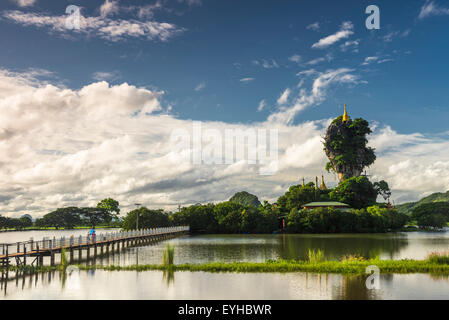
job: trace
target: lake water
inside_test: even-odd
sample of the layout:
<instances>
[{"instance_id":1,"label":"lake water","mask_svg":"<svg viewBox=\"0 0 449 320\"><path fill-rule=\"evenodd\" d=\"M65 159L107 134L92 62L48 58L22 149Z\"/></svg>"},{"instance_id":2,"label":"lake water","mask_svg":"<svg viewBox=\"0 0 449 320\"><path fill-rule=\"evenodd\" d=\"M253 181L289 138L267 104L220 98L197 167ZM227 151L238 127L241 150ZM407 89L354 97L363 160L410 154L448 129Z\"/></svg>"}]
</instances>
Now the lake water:
<instances>
[{"instance_id":1,"label":"lake water","mask_svg":"<svg viewBox=\"0 0 449 320\"><path fill-rule=\"evenodd\" d=\"M449 299L449 281L447 277L438 277L425 274L391 275L381 275L380 290L367 290L365 283L367 276L344 276L336 274L280 273L267 273L261 274L190 272L177 272L170 274L157 271L136 272L128 271L77 271L67 275L56 272L36 275L8 274L8 280L1 283L2 299ZM367 258L396 259L408 258L423 259L432 251L449 251L449 231L436 233L422 232L375 234L304 235L188 235L151 245L126 248L119 253L105 255L97 258L95 263L120 265L161 263L163 251L167 242L175 246L175 263L199 263L213 261L231 262L236 261L249 261L262 262L268 259L305 259L309 249L315 250L322 249L328 260L336 260L345 255L359 255ZM32 237L36 240L45 236L56 237L85 234L87 230L75 231L33 231L0 233L0 243L26 240ZM100 229L97 233L107 232Z\"/></svg>"}]
</instances>

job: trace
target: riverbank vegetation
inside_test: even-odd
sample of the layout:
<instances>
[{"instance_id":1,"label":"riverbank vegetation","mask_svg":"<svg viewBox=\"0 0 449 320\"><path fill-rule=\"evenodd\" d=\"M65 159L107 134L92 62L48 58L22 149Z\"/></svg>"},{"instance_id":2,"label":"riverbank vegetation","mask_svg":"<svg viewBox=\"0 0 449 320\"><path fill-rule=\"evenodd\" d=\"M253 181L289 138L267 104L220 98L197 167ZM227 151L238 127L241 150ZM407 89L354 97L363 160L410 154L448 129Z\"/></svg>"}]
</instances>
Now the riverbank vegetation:
<instances>
[{"instance_id":1,"label":"riverbank vegetation","mask_svg":"<svg viewBox=\"0 0 449 320\"><path fill-rule=\"evenodd\" d=\"M372 259L366 260L360 257L347 256L338 261L326 261L322 253L314 252L310 252L309 256L309 260L269 260L265 262L234 262L230 263L216 262L197 264L152 264L123 266L115 265L75 265L80 270L130 271L179 271L202 272L234 272L251 273L255 272L260 273L279 272L283 273L290 272L337 273L340 274L366 274L366 268L373 265L377 266L381 274L388 274L397 273L401 274L412 273L425 273L449 275L449 253L432 253L427 259L421 260L411 260L407 259L399 260L388 260ZM58 270L63 271L67 266L59 265L61 266L44 266L40 267L26 266L11 266L9 270L14 271L21 270L29 272L34 272Z\"/></svg>"}]
</instances>

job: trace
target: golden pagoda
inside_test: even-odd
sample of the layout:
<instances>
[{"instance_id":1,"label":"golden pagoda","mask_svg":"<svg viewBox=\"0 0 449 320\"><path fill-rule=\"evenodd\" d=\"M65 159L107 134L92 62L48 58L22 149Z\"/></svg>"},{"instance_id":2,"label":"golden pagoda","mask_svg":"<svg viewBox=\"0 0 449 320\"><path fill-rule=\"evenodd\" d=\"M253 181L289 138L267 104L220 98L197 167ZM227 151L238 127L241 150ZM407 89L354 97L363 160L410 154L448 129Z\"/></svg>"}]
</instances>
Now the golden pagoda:
<instances>
[{"instance_id":1,"label":"golden pagoda","mask_svg":"<svg viewBox=\"0 0 449 320\"><path fill-rule=\"evenodd\" d=\"M303 177L302 180L302 187L305 187L305 181Z\"/></svg>"},{"instance_id":2,"label":"golden pagoda","mask_svg":"<svg viewBox=\"0 0 449 320\"><path fill-rule=\"evenodd\" d=\"M346 104L344 104L344 112L342 120L344 122L348 121L350 119L346 109Z\"/></svg>"},{"instance_id":3,"label":"golden pagoda","mask_svg":"<svg viewBox=\"0 0 449 320\"><path fill-rule=\"evenodd\" d=\"M316 176L315 186L315 190L318 190L318 177Z\"/></svg>"},{"instance_id":4,"label":"golden pagoda","mask_svg":"<svg viewBox=\"0 0 449 320\"><path fill-rule=\"evenodd\" d=\"M327 186L326 186L324 181L324 177L322 174L322 180L320 188L322 190L327 190Z\"/></svg>"}]
</instances>

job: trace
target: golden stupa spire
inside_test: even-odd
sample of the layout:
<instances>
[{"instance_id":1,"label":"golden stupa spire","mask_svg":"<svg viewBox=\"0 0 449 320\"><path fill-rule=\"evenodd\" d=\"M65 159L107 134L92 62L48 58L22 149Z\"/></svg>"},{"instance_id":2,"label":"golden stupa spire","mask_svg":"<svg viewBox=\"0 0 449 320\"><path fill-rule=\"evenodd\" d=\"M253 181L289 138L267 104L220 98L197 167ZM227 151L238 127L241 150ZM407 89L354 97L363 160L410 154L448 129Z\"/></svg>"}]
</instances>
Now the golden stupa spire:
<instances>
[{"instance_id":1,"label":"golden stupa spire","mask_svg":"<svg viewBox=\"0 0 449 320\"><path fill-rule=\"evenodd\" d=\"M326 190L327 189L327 185L326 187L324 180L324 176L322 174L322 181L320 189L322 190Z\"/></svg>"},{"instance_id":2,"label":"golden stupa spire","mask_svg":"<svg viewBox=\"0 0 449 320\"><path fill-rule=\"evenodd\" d=\"M344 112L343 116L342 121L345 122L349 120L349 118L346 108L346 104L344 104Z\"/></svg>"},{"instance_id":3,"label":"golden stupa spire","mask_svg":"<svg viewBox=\"0 0 449 320\"><path fill-rule=\"evenodd\" d=\"M305 181L303 177L302 180L302 187L305 187Z\"/></svg>"},{"instance_id":4,"label":"golden stupa spire","mask_svg":"<svg viewBox=\"0 0 449 320\"><path fill-rule=\"evenodd\" d=\"M318 177L316 176L315 186L315 190L318 190Z\"/></svg>"}]
</instances>

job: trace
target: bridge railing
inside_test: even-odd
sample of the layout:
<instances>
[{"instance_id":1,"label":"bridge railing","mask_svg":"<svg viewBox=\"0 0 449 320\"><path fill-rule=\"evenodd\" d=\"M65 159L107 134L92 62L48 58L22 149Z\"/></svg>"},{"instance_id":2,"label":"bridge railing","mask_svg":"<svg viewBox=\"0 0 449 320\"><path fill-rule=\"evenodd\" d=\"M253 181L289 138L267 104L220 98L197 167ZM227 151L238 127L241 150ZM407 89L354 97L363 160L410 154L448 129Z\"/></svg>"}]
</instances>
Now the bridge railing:
<instances>
[{"instance_id":1,"label":"bridge railing","mask_svg":"<svg viewBox=\"0 0 449 320\"><path fill-rule=\"evenodd\" d=\"M176 226L174 227L152 228L135 230L111 232L98 234L94 237L81 235L77 236L64 237L56 238L45 237L41 240L35 240L31 239L26 241L13 243L0 243L0 256L33 251L42 250L47 251L56 248L76 246L101 242L125 239L137 237L183 232L189 231L189 226Z\"/></svg>"}]
</instances>

